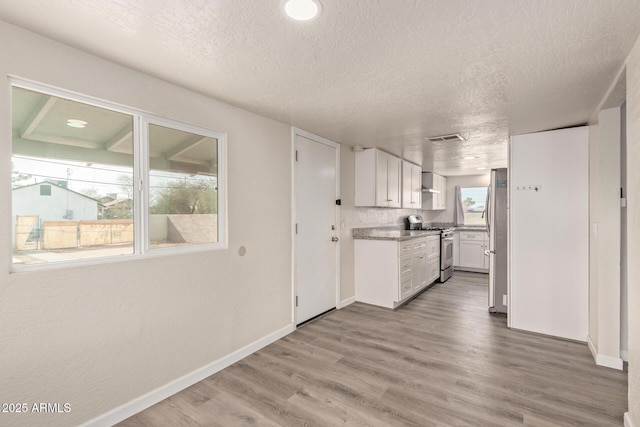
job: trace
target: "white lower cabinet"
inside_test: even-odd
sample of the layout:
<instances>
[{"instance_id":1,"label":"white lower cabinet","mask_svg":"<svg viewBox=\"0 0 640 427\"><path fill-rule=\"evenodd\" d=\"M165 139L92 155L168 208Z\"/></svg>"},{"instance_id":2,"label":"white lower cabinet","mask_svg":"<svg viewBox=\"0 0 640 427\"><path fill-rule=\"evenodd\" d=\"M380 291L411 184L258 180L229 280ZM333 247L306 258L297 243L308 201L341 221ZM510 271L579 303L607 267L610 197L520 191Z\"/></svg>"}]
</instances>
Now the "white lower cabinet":
<instances>
[{"instance_id":1,"label":"white lower cabinet","mask_svg":"<svg viewBox=\"0 0 640 427\"><path fill-rule=\"evenodd\" d=\"M439 279L440 277L440 258L438 255L436 258L427 261L427 277L426 284L430 284Z\"/></svg>"},{"instance_id":2,"label":"white lower cabinet","mask_svg":"<svg viewBox=\"0 0 640 427\"><path fill-rule=\"evenodd\" d=\"M437 234L404 241L384 240L354 240L356 300L362 302L390 308L394 308L432 283L439 278L440 238Z\"/></svg>"},{"instance_id":3,"label":"white lower cabinet","mask_svg":"<svg viewBox=\"0 0 640 427\"><path fill-rule=\"evenodd\" d=\"M459 250L458 265L455 266L457 270L464 270L484 272L488 272L489 264L488 258L484 252L489 249L488 237L486 231L459 231Z\"/></svg>"}]
</instances>

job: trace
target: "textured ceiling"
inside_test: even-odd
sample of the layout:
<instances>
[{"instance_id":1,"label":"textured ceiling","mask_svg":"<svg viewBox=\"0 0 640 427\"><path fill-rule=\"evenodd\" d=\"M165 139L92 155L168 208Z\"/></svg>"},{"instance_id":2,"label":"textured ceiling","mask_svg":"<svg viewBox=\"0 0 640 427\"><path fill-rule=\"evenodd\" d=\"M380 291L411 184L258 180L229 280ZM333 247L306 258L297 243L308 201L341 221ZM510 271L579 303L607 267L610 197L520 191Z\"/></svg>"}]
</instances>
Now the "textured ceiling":
<instances>
[{"instance_id":1,"label":"textured ceiling","mask_svg":"<svg viewBox=\"0 0 640 427\"><path fill-rule=\"evenodd\" d=\"M158 77L345 144L380 147L445 175L478 174L477 167L506 167L508 135L585 123L608 89L640 31L640 1L636 0L404 0L322 0L323 14L311 22L294 22L281 14L281 0L120 0L102 1L0 0L0 19ZM468 141L438 145L423 138L450 133L461 133ZM463 160L464 156L478 156L472 160Z\"/></svg>"}]
</instances>

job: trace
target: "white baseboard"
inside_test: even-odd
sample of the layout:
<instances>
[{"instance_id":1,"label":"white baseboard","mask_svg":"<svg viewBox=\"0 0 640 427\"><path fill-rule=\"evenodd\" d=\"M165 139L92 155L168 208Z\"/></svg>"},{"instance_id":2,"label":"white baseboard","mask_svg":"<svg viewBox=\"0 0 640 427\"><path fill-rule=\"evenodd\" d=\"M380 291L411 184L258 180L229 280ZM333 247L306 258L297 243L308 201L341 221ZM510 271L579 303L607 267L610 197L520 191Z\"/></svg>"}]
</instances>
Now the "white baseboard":
<instances>
[{"instance_id":1,"label":"white baseboard","mask_svg":"<svg viewBox=\"0 0 640 427\"><path fill-rule=\"evenodd\" d=\"M340 304L340 308L343 308L355 302L356 302L356 297L354 296L351 297L341 301Z\"/></svg>"},{"instance_id":2,"label":"white baseboard","mask_svg":"<svg viewBox=\"0 0 640 427\"><path fill-rule=\"evenodd\" d=\"M619 370L623 370L623 359L619 357L598 354L592 341L590 336L588 336L587 341L588 347L597 365Z\"/></svg>"},{"instance_id":3,"label":"white baseboard","mask_svg":"<svg viewBox=\"0 0 640 427\"><path fill-rule=\"evenodd\" d=\"M84 423L81 427L108 427L120 422L194 384L210 376L283 337L287 335L295 330L295 326L291 324L234 352L177 379L148 393L98 416Z\"/></svg>"},{"instance_id":4,"label":"white baseboard","mask_svg":"<svg viewBox=\"0 0 640 427\"><path fill-rule=\"evenodd\" d=\"M625 362L627 362L629 361L628 356L628 351L624 350L623 349L620 353L620 355L621 359Z\"/></svg>"},{"instance_id":5,"label":"white baseboard","mask_svg":"<svg viewBox=\"0 0 640 427\"><path fill-rule=\"evenodd\" d=\"M624 427L636 427L636 425L631 419L629 412L625 412L624 415Z\"/></svg>"}]
</instances>

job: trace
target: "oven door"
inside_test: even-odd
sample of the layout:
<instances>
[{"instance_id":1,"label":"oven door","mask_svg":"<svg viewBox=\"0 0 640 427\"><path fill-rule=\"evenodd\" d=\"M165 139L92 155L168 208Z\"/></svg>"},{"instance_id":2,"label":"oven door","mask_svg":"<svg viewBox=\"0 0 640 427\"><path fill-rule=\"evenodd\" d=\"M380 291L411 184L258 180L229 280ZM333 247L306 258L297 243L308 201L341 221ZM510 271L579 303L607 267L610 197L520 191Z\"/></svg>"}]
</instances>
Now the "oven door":
<instances>
[{"instance_id":1,"label":"oven door","mask_svg":"<svg viewBox=\"0 0 640 427\"><path fill-rule=\"evenodd\" d=\"M441 270L445 270L453 265L454 234L441 236Z\"/></svg>"}]
</instances>

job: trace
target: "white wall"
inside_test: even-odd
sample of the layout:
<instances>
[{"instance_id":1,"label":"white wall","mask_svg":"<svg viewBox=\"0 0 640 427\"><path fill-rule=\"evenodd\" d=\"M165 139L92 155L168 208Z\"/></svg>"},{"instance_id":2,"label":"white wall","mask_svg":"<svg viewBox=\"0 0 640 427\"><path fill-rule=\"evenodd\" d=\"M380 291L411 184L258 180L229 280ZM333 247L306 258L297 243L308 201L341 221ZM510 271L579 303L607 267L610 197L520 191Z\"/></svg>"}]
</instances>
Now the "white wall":
<instances>
[{"instance_id":1,"label":"white wall","mask_svg":"<svg viewBox=\"0 0 640 427\"><path fill-rule=\"evenodd\" d=\"M0 258L4 266L0 271L0 402L70 402L71 413L0 415L0 425L25 426L67 426L82 423L209 364L256 341L289 330L292 324L291 289L291 127L216 101L0 22L0 74L28 79L118 103L227 133L228 195L228 249L157 258L51 270L10 273L11 247L5 238L0 248ZM11 171L10 87L5 81L0 90L0 130L6 141L0 145L0 171ZM5 237L11 225L10 173L1 173L0 184L0 231ZM238 256L239 246L246 246L246 256ZM268 182L267 187L255 183ZM257 211L261 220L255 221Z\"/></svg>"},{"instance_id":2,"label":"white wall","mask_svg":"<svg viewBox=\"0 0 640 427\"><path fill-rule=\"evenodd\" d=\"M628 362L628 277L627 279L628 263L627 249L628 241L627 218L627 211L626 206L621 209L621 221L620 225L621 229L620 250L620 276L621 280L620 293L620 344L621 356L623 360ZM628 197L627 188L627 178L626 163L627 159L626 148L626 103L621 106L621 163L620 167L621 173L621 188L625 198Z\"/></svg>"},{"instance_id":3,"label":"white wall","mask_svg":"<svg viewBox=\"0 0 640 427\"><path fill-rule=\"evenodd\" d=\"M626 116L627 136L627 192L628 196L627 219L628 240L627 253L628 259L633 261L628 263L628 333L629 373L628 377L629 389L629 407L628 420L633 426L640 427L640 309L640 263L636 261L640 259L640 202L640 149L640 86L640 37L636 42L627 60L627 91L626 104L627 112Z\"/></svg>"},{"instance_id":4,"label":"white wall","mask_svg":"<svg viewBox=\"0 0 640 427\"><path fill-rule=\"evenodd\" d=\"M597 200L597 186L593 182L599 176L600 172L597 166L597 159L599 155L599 128L596 114L596 120L589 125L589 160L590 164L589 177L590 182L589 189L589 219L590 223L589 236L590 243L589 244L589 336L588 338L593 357L596 358L599 338L598 318L599 314L598 292L599 292L598 280L599 270L598 253L597 249L598 245L594 238L595 225L593 223L595 220L595 211L594 201Z\"/></svg>"},{"instance_id":5,"label":"white wall","mask_svg":"<svg viewBox=\"0 0 640 427\"><path fill-rule=\"evenodd\" d=\"M454 222L455 189L455 186L468 187L488 187L490 184L490 172L489 174L446 177L447 181L446 198L446 210L442 211L434 211L433 217L435 222L445 222L450 223Z\"/></svg>"},{"instance_id":6,"label":"white wall","mask_svg":"<svg viewBox=\"0 0 640 427\"><path fill-rule=\"evenodd\" d=\"M589 279L590 295L590 321L589 334L590 348L598 364L622 370L623 364L620 355L620 327L621 323L620 310L620 201L620 173L621 109L617 107L600 111L597 126L590 126L589 165L590 232L589 241L590 275Z\"/></svg>"}]
</instances>

